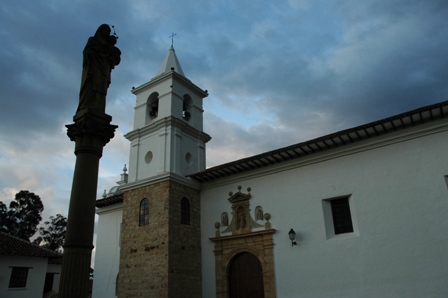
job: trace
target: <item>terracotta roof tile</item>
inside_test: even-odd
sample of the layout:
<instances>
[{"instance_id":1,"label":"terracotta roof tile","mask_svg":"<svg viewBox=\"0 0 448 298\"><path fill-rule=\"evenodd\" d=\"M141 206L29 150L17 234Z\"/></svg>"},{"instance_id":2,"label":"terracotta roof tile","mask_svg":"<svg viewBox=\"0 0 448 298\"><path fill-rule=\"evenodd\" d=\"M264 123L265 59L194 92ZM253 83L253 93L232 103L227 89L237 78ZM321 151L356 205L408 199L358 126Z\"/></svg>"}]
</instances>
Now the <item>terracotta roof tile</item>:
<instances>
[{"instance_id":1,"label":"terracotta roof tile","mask_svg":"<svg viewBox=\"0 0 448 298\"><path fill-rule=\"evenodd\" d=\"M123 194L118 194L116 195L101 199L98 199L96 202L96 206L97 208L101 208L107 206L116 204L124 202L123 201Z\"/></svg>"},{"instance_id":2,"label":"terracotta roof tile","mask_svg":"<svg viewBox=\"0 0 448 298\"><path fill-rule=\"evenodd\" d=\"M53 251L49 250L32 243L16 237L0 232L0 256L21 256L40 257L57 258L61 258L63 254Z\"/></svg>"}]
</instances>

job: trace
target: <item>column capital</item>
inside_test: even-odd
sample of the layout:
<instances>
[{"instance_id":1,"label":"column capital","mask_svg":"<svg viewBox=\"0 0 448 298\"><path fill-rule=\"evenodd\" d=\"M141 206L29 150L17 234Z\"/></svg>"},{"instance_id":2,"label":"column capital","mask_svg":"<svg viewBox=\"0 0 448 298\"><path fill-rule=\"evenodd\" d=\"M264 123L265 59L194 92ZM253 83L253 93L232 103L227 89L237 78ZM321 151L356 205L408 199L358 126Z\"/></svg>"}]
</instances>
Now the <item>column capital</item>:
<instances>
[{"instance_id":1,"label":"column capital","mask_svg":"<svg viewBox=\"0 0 448 298\"><path fill-rule=\"evenodd\" d=\"M89 146L91 151L93 149L100 150L100 156L103 148L114 136L115 131L118 126L109 124L112 120L111 116L93 109L84 109L80 111L73 117L74 123L66 125L67 129L67 134L71 141L75 141L76 145L75 153Z\"/></svg>"}]
</instances>

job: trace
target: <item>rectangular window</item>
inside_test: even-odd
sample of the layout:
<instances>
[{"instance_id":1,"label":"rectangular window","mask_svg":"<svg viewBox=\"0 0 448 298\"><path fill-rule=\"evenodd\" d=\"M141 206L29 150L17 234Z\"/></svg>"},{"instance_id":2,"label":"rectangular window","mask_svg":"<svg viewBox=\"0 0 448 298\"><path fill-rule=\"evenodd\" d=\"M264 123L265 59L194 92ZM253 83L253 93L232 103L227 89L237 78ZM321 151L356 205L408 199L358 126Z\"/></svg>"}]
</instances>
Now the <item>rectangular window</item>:
<instances>
[{"instance_id":1,"label":"rectangular window","mask_svg":"<svg viewBox=\"0 0 448 298\"><path fill-rule=\"evenodd\" d=\"M44 294L49 292L53 290L53 286L55 273L46 273L46 277L44 285L44 290L43 292Z\"/></svg>"},{"instance_id":2,"label":"rectangular window","mask_svg":"<svg viewBox=\"0 0 448 298\"><path fill-rule=\"evenodd\" d=\"M188 199L184 197L181 201L181 224L188 225L190 225L190 204Z\"/></svg>"},{"instance_id":3,"label":"rectangular window","mask_svg":"<svg viewBox=\"0 0 448 298\"><path fill-rule=\"evenodd\" d=\"M351 196L352 195L346 195L322 200L323 214L326 235L327 239L337 238L341 238L354 237L359 236L359 230L357 224L356 214Z\"/></svg>"},{"instance_id":4,"label":"rectangular window","mask_svg":"<svg viewBox=\"0 0 448 298\"><path fill-rule=\"evenodd\" d=\"M345 198L341 198L330 200L332 214L334 230L334 234L353 233L353 226L348 197L343 197Z\"/></svg>"},{"instance_id":5,"label":"rectangular window","mask_svg":"<svg viewBox=\"0 0 448 298\"><path fill-rule=\"evenodd\" d=\"M28 273L29 267L13 267L12 270L9 284L9 288L22 288L26 287Z\"/></svg>"}]
</instances>

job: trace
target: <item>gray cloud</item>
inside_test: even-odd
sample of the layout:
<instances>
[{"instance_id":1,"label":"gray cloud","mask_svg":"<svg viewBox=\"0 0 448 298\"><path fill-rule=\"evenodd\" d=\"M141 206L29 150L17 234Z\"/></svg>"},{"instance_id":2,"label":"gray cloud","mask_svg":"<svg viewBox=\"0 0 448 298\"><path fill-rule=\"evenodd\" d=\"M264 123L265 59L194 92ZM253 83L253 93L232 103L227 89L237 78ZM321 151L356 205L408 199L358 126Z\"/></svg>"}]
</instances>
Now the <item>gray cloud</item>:
<instances>
[{"instance_id":1,"label":"gray cloud","mask_svg":"<svg viewBox=\"0 0 448 298\"><path fill-rule=\"evenodd\" d=\"M19 1L6 0L0 9L0 87L2 91L0 95L0 200L7 201L15 190L28 189L42 196L49 215L66 208L70 192L74 161L73 144L66 138L64 125L70 123L77 106L82 63L82 50L87 40L101 23L114 24L119 38L117 46L122 50L122 63L112 72L112 84L108 92L107 112L113 116L113 123L119 125L116 137L106 146L100 166L99 195L117 181L124 163L128 161L128 141L121 136L132 129L135 98L130 89L146 82L155 75L170 45L169 34L176 32L174 45L185 74L196 84L211 94L204 102L204 130L213 137L207 148L207 161L209 166L288 145L426 105L448 99L448 61L447 57L448 7L446 1L311 1L301 0L256 2L252 1L196 1L192 3L173 1L81 1L69 2L39 1L25 5Z\"/></svg>"}]
</instances>

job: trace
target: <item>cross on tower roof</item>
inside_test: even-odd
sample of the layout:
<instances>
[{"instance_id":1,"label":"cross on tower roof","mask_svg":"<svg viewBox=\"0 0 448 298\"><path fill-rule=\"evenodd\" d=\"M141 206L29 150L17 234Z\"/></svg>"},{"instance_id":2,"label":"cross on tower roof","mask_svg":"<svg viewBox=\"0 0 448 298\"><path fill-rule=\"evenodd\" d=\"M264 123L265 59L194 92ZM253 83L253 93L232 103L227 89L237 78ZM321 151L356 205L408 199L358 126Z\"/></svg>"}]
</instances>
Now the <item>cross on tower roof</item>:
<instances>
[{"instance_id":1,"label":"cross on tower roof","mask_svg":"<svg viewBox=\"0 0 448 298\"><path fill-rule=\"evenodd\" d=\"M168 37L170 37L172 42L171 46L173 46L173 40L175 35L176 37L177 33L171 33L173 34Z\"/></svg>"}]
</instances>

